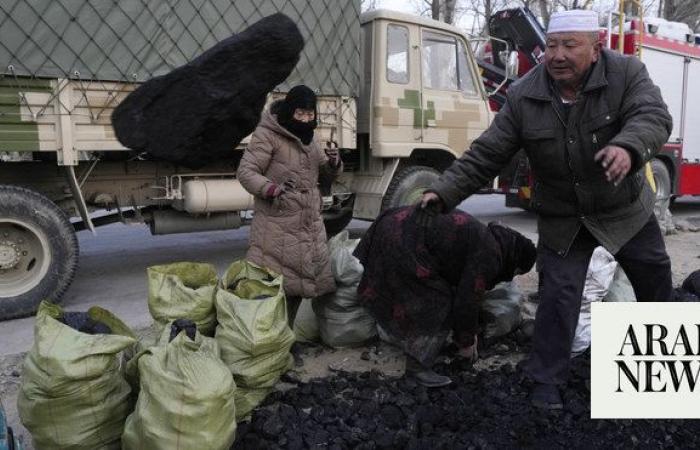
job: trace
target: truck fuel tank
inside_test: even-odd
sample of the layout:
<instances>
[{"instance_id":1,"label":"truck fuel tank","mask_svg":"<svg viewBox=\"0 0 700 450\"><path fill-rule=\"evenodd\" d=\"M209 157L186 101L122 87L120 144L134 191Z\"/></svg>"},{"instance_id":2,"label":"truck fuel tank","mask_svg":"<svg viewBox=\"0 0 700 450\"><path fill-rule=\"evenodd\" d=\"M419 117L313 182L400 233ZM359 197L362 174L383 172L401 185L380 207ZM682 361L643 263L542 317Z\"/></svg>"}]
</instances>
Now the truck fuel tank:
<instances>
[{"instance_id":1,"label":"truck fuel tank","mask_svg":"<svg viewBox=\"0 0 700 450\"><path fill-rule=\"evenodd\" d=\"M238 180L230 178L228 179L219 179L197 178L185 182L182 188L182 201L178 203L175 207L192 214L249 210L253 208L253 196L246 191Z\"/></svg>"}]
</instances>

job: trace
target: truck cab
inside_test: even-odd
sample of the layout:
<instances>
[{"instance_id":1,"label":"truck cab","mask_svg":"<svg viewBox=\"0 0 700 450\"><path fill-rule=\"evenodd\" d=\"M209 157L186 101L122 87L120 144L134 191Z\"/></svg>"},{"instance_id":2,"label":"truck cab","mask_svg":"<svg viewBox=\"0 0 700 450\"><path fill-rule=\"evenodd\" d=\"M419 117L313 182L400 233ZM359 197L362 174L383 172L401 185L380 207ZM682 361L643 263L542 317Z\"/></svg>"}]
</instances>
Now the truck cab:
<instances>
[{"instance_id":1,"label":"truck cab","mask_svg":"<svg viewBox=\"0 0 700 450\"><path fill-rule=\"evenodd\" d=\"M459 157L489 124L492 118L483 84L468 40L459 29L445 23L388 10L375 10L362 15L361 51L362 66L358 104L358 147L361 163L353 181L353 191L356 195L354 213L355 218L372 219L383 209L417 201L422 193L455 158Z\"/></svg>"}]
</instances>

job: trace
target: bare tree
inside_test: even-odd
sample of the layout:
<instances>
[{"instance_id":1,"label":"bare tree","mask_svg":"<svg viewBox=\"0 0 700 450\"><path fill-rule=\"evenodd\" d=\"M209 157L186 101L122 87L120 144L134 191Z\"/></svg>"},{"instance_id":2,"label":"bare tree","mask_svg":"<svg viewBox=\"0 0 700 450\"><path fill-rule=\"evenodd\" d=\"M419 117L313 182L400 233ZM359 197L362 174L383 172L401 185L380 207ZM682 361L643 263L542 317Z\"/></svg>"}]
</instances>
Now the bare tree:
<instances>
[{"instance_id":1,"label":"bare tree","mask_svg":"<svg viewBox=\"0 0 700 450\"><path fill-rule=\"evenodd\" d=\"M687 24L696 32L700 31L700 1L696 0L660 0L659 10L663 18L672 21L683 22Z\"/></svg>"},{"instance_id":2,"label":"bare tree","mask_svg":"<svg viewBox=\"0 0 700 450\"><path fill-rule=\"evenodd\" d=\"M472 34L478 34L480 31L487 35L488 31L488 24L491 17L494 13L502 9L515 6L515 2L511 0L467 0L463 11L474 18L474 24L472 27Z\"/></svg>"},{"instance_id":3,"label":"bare tree","mask_svg":"<svg viewBox=\"0 0 700 450\"><path fill-rule=\"evenodd\" d=\"M455 24L456 13L458 12L457 4L457 0L422 0L422 3L419 7L419 13L422 15L426 15L429 11L431 19L443 21L450 24Z\"/></svg>"},{"instance_id":4,"label":"bare tree","mask_svg":"<svg viewBox=\"0 0 700 450\"><path fill-rule=\"evenodd\" d=\"M361 11L367 11L376 9L377 5L377 0L361 0Z\"/></svg>"},{"instance_id":5,"label":"bare tree","mask_svg":"<svg viewBox=\"0 0 700 450\"><path fill-rule=\"evenodd\" d=\"M545 0L538 0L540 15L542 19L543 24L545 28L547 27L553 11L554 6L554 2L549 1Z\"/></svg>"},{"instance_id":6,"label":"bare tree","mask_svg":"<svg viewBox=\"0 0 700 450\"><path fill-rule=\"evenodd\" d=\"M455 16L455 11L457 0L443 0L444 10L444 21L450 24L454 24Z\"/></svg>"}]
</instances>

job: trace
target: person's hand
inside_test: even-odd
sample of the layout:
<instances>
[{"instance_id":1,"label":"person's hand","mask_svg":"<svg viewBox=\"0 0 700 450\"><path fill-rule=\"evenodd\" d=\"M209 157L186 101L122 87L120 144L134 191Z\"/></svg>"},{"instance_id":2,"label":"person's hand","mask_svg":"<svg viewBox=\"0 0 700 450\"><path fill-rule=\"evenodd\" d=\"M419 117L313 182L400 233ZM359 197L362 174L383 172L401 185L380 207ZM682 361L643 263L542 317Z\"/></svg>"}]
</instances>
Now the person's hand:
<instances>
[{"instance_id":1,"label":"person's hand","mask_svg":"<svg viewBox=\"0 0 700 450\"><path fill-rule=\"evenodd\" d=\"M458 350L458 354L462 357L467 358L471 363L475 362L478 358L477 343L478 345L478 338L475 334L473 343L471 346L463 347Z\"/></svg>"},{"instance_id":2,"label":"person's hand","mask_svg":"<svg viewBox=\"0 0 700 450\"><path fill-rule=\"evenodd\" d=\"M444 211L444 204L438 195L433 192L425 192L422 197L420 203L416 209L416 219L419 226L426 227L432 226L435 216Z\"/></svg>"},{"instance_id":3,"label":"person's hand","mask_svg":"<svg viewBox=\"0 0 700 450\"><path fill-rule=\"evenodd\" d=\"M274 183L271 183L265 191L265 198L268 199L274 199L276 198L284 192L283 188L278 185Z\"/></svg>"},{"instance_id":4,"label":"person's hand","mask_svg":"<svg viewBox=\"0 0 700 450\"><path fill-rule=\"evenodd\" d=\"M325 153L329 160L329 164L333 167L337 167L340 162L340 157L339 152L337 146L333 147L334 144L329 141L326 148L324 149Z\"/></svg>"},{"instance_id":5,"label":"person's hand","mask_svg":"<svg viewBox=\"0 0 700 450\"><path fill-rule=\"evenodd\" d=\"M594 160L599 163L606 171L606 177L609 182L611 181L616 185L620 183L630 171L632 164L631 156L627 150L621 147L610 145L605 147L594 155Z\"/></svg>"}]
</instances>

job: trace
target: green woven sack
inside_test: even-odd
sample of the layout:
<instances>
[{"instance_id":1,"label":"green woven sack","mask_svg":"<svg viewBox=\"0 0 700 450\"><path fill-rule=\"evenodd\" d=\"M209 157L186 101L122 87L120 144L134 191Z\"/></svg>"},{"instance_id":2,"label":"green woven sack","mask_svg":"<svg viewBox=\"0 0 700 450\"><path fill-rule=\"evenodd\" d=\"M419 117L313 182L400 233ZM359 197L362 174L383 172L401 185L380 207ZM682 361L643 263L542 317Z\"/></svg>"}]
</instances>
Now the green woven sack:
<instances>
[{"instance_id":1,"label":"green woven sack","mask_svg":"<svg viewBox=\"0 0 700 450\"><path fill-rule=\"evenodd\" d=\"M159 331L171 321L178 319L188 319L194 322L201 333L207 336L213 336L216 323L216 314L214 308L214 297L218 281L216 268L210 264L190 262L179 262L171 264L152 266L147 269L148 281L148 304L149 310L157 325Z\"/></svg>"},{"instance_id":2,"label":"green woven sack","mask_svg":"<svg viewBox=\"0 0 700 450\"><path fill-rule=\"evenodd\" d=\"M204 336L197 332L193 341L182 331L169 343L170 325L163 330L158 345L141 352L129 362L128 371L137 370L140 383L140 391L135 410L127 419L122 440L123 450L218 449L229 449L235 439L236 423L236 410L234 400L236 387L230 372L219 358L219 347L215 340Z\"/></svg>"},{"instance_id":3,"label":"green woven sack","mask_svg":"<svg viewBox=\"0 0 700 450\"><path fill-rule=\"evenodd\" d=\"M312 300L308 298L304 298L301 303L297 312L293 326L293 330L297 341L304 342L318 342L320 339L318 318L315 313L312 306Z\"/></svg>"},{"instance_id":4,"label":"green woven sack","mask_svg":"<svg viewBox=\"0 0 700 450\"><path fill-rule=\"evenodd\" d=\"M244 260L233 262L226 272L222 280L221 288L217 290L216 299L217 322L216 339L221 348L221 358L231 371L238 387L256 389L273 387L281 375L290 368L292 360L289 350L295 339L294 333L287 324L286 302L282 285L283 277Z\"/></svg>"},{"instance_id":5,"label":"green woven sack","mask_svg":"<svg viewBox=\"0 0 700 450\"><path fill-rule=\"evenodd\" d=\"M108 326L112 334L89 334L80 332L59 321L64 311L57 305L42 301L37 312L34 330L34 345L25 358L22 383L18 399L18 409L22 423L30 431L36 449L65 449L74 450L119 449L125 420L133 405L129 399L131 390L122 373L120 352L136 344L136 336L124 323L111 313L99 307L91 307L86 313L94 320Z\"/></svg>"}]
</instances>

